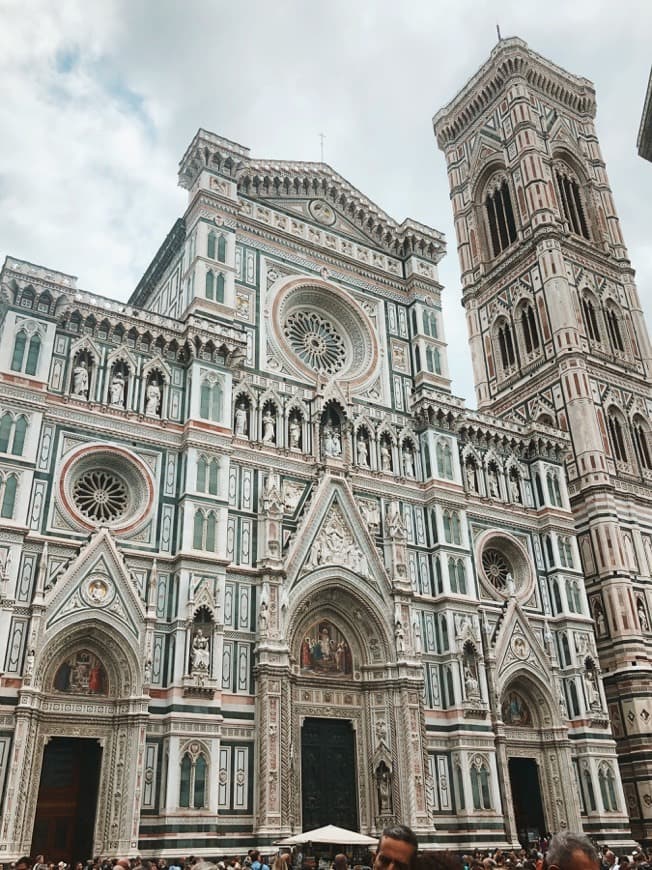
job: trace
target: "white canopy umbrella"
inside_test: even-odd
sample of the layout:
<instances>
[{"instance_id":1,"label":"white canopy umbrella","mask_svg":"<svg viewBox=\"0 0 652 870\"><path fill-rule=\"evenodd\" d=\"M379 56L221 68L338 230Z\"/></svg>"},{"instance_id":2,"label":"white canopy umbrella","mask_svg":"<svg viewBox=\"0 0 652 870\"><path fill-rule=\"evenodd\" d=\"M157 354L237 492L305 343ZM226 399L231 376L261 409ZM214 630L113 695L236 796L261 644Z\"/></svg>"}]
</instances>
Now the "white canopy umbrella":
<instances>
[{"instance_id":1,"label":"white canopy umbrella","mask_svg":"<svg viewBox=\"0 0 652 870\"><path fill-rule=\"evenodd\" d=\"M298 834L287 838L278 842L277 845L296 845L311 842L319 844L350 845L371 846L377 844L377 839L360 833L344 829L331 825Z\"/></svg>"}]
</instances>

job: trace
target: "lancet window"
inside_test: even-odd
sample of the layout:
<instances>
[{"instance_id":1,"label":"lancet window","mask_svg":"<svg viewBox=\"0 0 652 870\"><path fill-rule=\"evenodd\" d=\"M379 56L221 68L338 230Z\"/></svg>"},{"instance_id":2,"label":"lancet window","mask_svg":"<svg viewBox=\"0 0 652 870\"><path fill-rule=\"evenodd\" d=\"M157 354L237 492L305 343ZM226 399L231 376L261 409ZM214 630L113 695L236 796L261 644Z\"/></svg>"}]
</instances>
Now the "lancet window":
<instances>
[{"instance_id":1,"label":"lancet window","mask_svg":"<svg viewBox=\"0 0 652 870\"><path fill-rule=\"evenodd\" d=\"M493 254L494 258L516 241L517 235L513 209L508 185L506 179L502 179L502 183L494 185L485 198L485 206Z\"/></svg>"},{"instance_id":2,"label":"lancet window","mask_svg":"<svg viewBox=\"0 0 652 870\"><path fill-rule=\"evenodd\" d=\"M208 764L205 754L197 744L191 744L187 751L182 756L180 768L180 780L179 803L180 807L198 809L207 807L207 798Z\"/></svg>"},{"instance_id":3,"label":"lancet window","mask_svg":"<svg viewBox=\"0 0 652 870\"><path fill-rule=\"evenodd\" d=\"M536 353L539 350L540 342L536 316L533 306L529 303L526 303L521 306L519 313L520 324L522 333L525 351L529 355Z\"/></svg>"},{"instance_id":4,"label":"lancet window","mask_svg":"<svg viewBox=\"0 0 652 870\"><path fill-rule=\"evenodd\" d=\"M15 338L11 364L11 371L22 372L28 375L35 375L37 370L41 347L41 337L36 333L29 338L25 330L19 330Z\"/></svg>"},{"instance_id":5,"label":"lancet window","mask_svg":"<svg viewBox=\"0 0 652 870\"><path fill-rule=\"evenodd\" d=\"M4 477L0 476L0 497L1 501L0 514L0 518L12 519L14 514L18 480L16 474L9 474Z\"/></svg>"},{"instance_id":6,"label":"lancet window","mask_svg":"<svg viewBox=\"0 0 652 870\"><path fill-rule=\"evenodd\" d=\"M619 808L616 795L615 776L612 767L606 762L601 762L598 772L598 778L603 805L606 812L616 812Z\"/></svg>"},{"instance_id":7,"label":"lancet window","mask_svg":"<svg viewBox=\"0 0 652 870\"><path fill-rule=\"evenodd\" d=\"M560 196L562 213L572 232L589 240L590 237L578 181L565 165L561 164L556 167L556 178Z\"/></svg>"},{"instance_id":8,"label":"lancet window","mask_svg":"<svg viewBox=\"0 0 652 870\"><path fill-rule=\"evenodd\" d=\"M623 425L619 415L614 409L611 409L608 415L608 427L613 453L616 461L626 463L628 459Z\"/></svg>"},{"instance_id":9,"label":"lancet window","mask_svg":"<svg viewBox=\"0 0 652 870\"><path fill-rule=\"evenodd\" d=\"M582 297L582 310L587 333L589 340L598 344L601 340L601 336L598 319L596 311L596 305L591 296L585 293Z\"/></svg>"},{"instance_id":10,"label":"lancet window","mask_svg":"<svg viewBox=\"0 0 652 870\"><path fill-rule=\"evenodd\" d=\"M21 414L16 420L11 413L6 411L0 419L0 453L11 453L18 456L23 454L25 438L27 429L27 419Z\"/></svg>"},{"instance_id":11,"label":"lancet window","mask_svg":"<svg viewBox=\"0 0 652 870\"><path fill-rule=\"evenodd\" d=\"M483 757L478 755L473 758L470 772L473 807L475 811L487 810L491 809L491 799L489 783L489 768L487 762Z\"/></svg>"},{"instance_id":12,"label":"lancet window","mask_svg":"<svg viewBox=\"0 0 652 870\"><path fill-rule=\"evenodd\" d=\"M652 463L650 449L650 436L649 427L645 420L637 415L634 419L632 429L635 447L642 468L646 470L652 470Z\"/></svg>"}]
</instances>

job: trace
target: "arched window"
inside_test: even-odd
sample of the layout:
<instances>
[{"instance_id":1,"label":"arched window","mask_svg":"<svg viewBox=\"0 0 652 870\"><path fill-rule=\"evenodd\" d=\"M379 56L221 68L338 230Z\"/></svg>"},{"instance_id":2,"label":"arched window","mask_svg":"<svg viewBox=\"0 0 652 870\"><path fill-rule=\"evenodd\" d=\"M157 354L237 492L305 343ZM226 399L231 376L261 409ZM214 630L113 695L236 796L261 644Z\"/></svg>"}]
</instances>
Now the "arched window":
<instances>
[{"instance_id":1,"label":"arched window","mask_svg":"<svg viewBox=\"0 0 652 870\"><path fill-rule=\"evenodd\" d=\"M596 307L591 297L585 293L582 297L582 309L588 337L592 342L599 343L601 340L600 331L596 311Z\"/></svg>"},{"instance_id":2,"label":"arched window","mask_svg":"<svg viewBox=\"0 0 652 870\"><path fill-rule=\"evenodd\" d=\"M423 328L425 334L433 338L437 338L437 319L435 313L428 309L423 309Z\"/></svg>"},{"instance_id":3,"label":"arched window","mask_svg":"<svg viewBox=\"0 0 652 870\"><path fill-rule=\"evenodd\" d=\"M574 567L574 561L572 545L569 537L558 537L558 546L561 566L570 568Z\"/></svg>"},{"instance_id":4,"label":"arched window","mask_svg":"<svg viewBox=\"0 0 652 870\"><path fill-rule=\"evenodd\" d=\"M600 790L605 812L613 812L618 811L618 803L616 797L614 772L608 763L604 762L599 766L598 777Z\"/></svg>"},{"instance_id":5,"label":"arched window","mask_svg":"<svg viewBox=\"0 0 652 870\"><path fill-rule=\"evenodd\" d=\"M441 358L439 349L428 345L426 348L426 365L429 372L434 373L441 374Z\"/></svg>"},{"instance_id":6,"label":"arched window","mask_svg":"<svg viewBox=\"0 0 652 870\"><path fill-rule=\"evenodd\" d=\"M441 438L437 443L436 452L437 457L438 473L440 477L447 479L453 479L453 474L452 451L449 442Z\"/></svg>"},{"instance_id":7,"label":"arched window","mask_svg":"<svg viewBox=\"0 0 652 870\"><path fill-rule=\"evenodd\" d=\"M521 307L519 316L526 354L532 354L539 350L540 342L535 312L533 307L530 303L526 303Z\"/></svg>"},{"instance_id":8,"label":"arched window","mask_svg":"<svg viewBox=\"0 0 652 870\"><path fill-rule=\"evenodd\" d=\"M207 804L206 797L206 790L208 767L205 755L197 746L191 745L190 749L183 754L180 767L180 782L179 807L199 809L205 808Z\"/></svg>"},{"instance_id":9,"label":"arched window","mask_svg":"<svg viewBox=\"0 0 652 870\"><path fill-rule=\"evenodd\" d=\"M193 533L193 549L198 550L202 550L204 541L204 526L205 520L203 512L197 509L194 516Z\"/></svg>"},{"instance_id":10,"label":"arched window","mask_svg":"<svg viewBox=\"0 0 652 870\"><path fill-rule=\"evenodd\" d=\"M206 488L207 470L207 461L205 457L201 456L198 461L197 468L197 476L196 489L201 492L205 492Z\"/></svg>"},{"instance_id":11,"label":"arched window","mask_svg":"<svg viewBox=\"0 0 652 870\"><path fill-rule=\"evenodd\" d=\"M208 492L212 495L217 495L219 486L219 464L217 459L212 459L209 464L208 485Z\"/></svg>"},{"instance_id":12,"label":"arched window","mask_svg":"<svg viewBox=\"0 0 652 870\"><path fill-rule=\"evenodd\" d=\"M445 510L443 514L444 536L447 543L458 545L461 545L461 526L458 512Z\"/></svg>"},{"instance_id":13,"label":"arched window","mask_svg":"<svg viewBox=\"0 0 652 870\"><path fill-rule=\"evenodd\" d=\"M0 516L3 518L13 518L17 486L17 480L16 476L12 474L6 478L2 500L2 506L0 512Z\"/></svg>"},{"instance_id":14,"label":"arched window","mask_svg":"<svg viewBox=\"0 0 652 870\"><path fill-rule=\"evenodd\" d=\"M553 579L552 584L553 602L554 600L555 613L558 614L562 612L562 604L560 592L558 583L556 579Z\"/></svg>"},{"instance_id":15,"label":"arched window","mask_svg":"<svg viewBox=\"0 0 652 870\"><path fill-rule=\"evenodd\" d=\"M551 471L547 475L547 485L549 500L552 505L560 507L562 506L562 499L558 476L556 473Z\"/></svg>"},{"instance_id":16,"label":"arched window","mask_svg":"<svg viewBox=\"0 0 652 870\"><path fill-rule=\"evenodd\" d=\"M570 612L575 613L581 613L581 601L577 581L573 580L567 579L566 584L566 595Z\"/></svg>"},{"instance_id":17,"label":"arched window","mask_svg":"<svg viewBox=\"0 0 652 870\"><path fill-rule=\"evenodd\" d=\"M612 304L606 308L606 316L607 326L613 349L617 352L625 353L625 348L620 327L620 317Z\"/></svg>"},{"instance_id":18,"label":"arched window","mask_svg":"<svg viewBox=\"0 0 652 870\"><path fill-rule=\"evenodd\" d=\"M217 522L215 513L211 510L206 519L206 532L205 545L204 549L210 552L215 552L216 548L216 536Z\"/></svg>"},{"instance_id":19,"label":"arched window","mask_svg":"<svg viewBox=\"0 0 652 870\"><path fill-rule=\"evenodd\" d=\"M14 343L11 366L11 371L22 371L26 345L27 343L27 334L21 329L16 335Z\"/></svg>"},{"instance_id":20,"label":"arched window","mask_svg":"<svg viewBox=\"0 0 652 870\"><path fill-rule=\"evenodd\" d=\"M29 375L35 375L37 370L41 346L41 340L39 334L34 334L31 338L29 343L25 368L25 373Z\"/></svg>"},{"instance_id":21,"label":"arched window","mask_svg":"<svg viewBox=\"0 0 652 870\"><path fill-rule=\"evenodd\" d=\"M567 693L570 718L577 718L580 714L580 709L577 688L573 679L567 681Z\"/></svg>"},{"instance_id":22,"label":"arched window","mask_svg":"<svg viewBox=\"0 0 652 870\"><path fill-rule=\"evenodd\" d=\"M216 252L216 234L212 230L208 232L207 241L207 257L215 260Z\"/></svg>"},{"instance_id":23,"label":"arched window","mask_svg":"<svg viewBox=\"0 0 652 870\"><path fill-rule=\"evenodd\" d=\"M583 777L585 794L590 811L596 812L597 808L594 789L590 771L587 766L583 773Z\"/></svg>"},{"instance_id":24,"label":"arched window","mask_svg":"<svg viewBox=\"0 0 652 870\"><path fill-rule=\"evenodd\" d=\"M515 241L517 236L513 210L509 190L506 179L502 179L500 186L494 186L485 199L485 205L493 253L494 257L498 255Z\"/></svg>"},{"instance_id":25,"label":"arched window","mask_svg":"<svg viewBox=\"0 0 652 870\"><path fill-rule=\"evenodd\" d=\"M442 574L440 561L438 556L435 556L434 559L435 568L435 572L436 594L442 594L443 590Z\"/></svg>"},{"instance_id":26,"label":"arched window","mask_svg":"<svg viewBox=\"0 0 652 870\"><path fill-rule=\"evenodd\" d=\"M466 573L464 561L463 559L458 559L456 564L457 574L457 580L458 590L460 594L467 594L466 581Z\"/></svg>"},{"instance_id":27,"label":"arched window","mask_svg":"<svg viewBox=\"0 0 652 870\"><path fill-rule=\"evenodd\" d=\"M642 468L648 470L652 470L652 463L650 450L649 427L647 423L642 417L637 415L634 419L632 429L633 438L637 454Z\"/></svg>"},{"instance_id":28,"label":"arched window","mask_svg":"<svg viewBox=\"0 0 652 870\"><path fill-rule=\"evenodd\" d=\"M474 810L478 811L491 809L491 801L489 785L489 769L486 761L480 756L476 756L473 760L470 773L473 804Z\"/></svg>"},{"instance_id":29,"label":"arched window","mask_svg":"<svg viewBox=\"0 0 652 870\"><path fill-rule=\"evenodd\" d=\"M440 673L441 683L442 705L444 710L455 706L455 699L454 684L451 666L449 665L442 665Z\"/></svg>"},{"instance_id":30,"label":"arched window","mask_svg":"<svg viewBox=\"0 0 652 870\"><path fill-rule=\"evenodd\" d=\"M561 653L561 657L563 666L568 667L571 665L571 657L569 643L566 633L560 633Z\"/></svg>"},{"instance_id":31,"label":"arched window","mask_svg":"<svg viewBox=\"0 0 652 870\"><path fill-rule=\"evenodd\" d=\"M212 270L208 270L206 274L205 279L205 295L208 300L213 300L215 295L215 276Z\"/></svg>"},{"instance_id":32,"label":"arched window","mask_svg":"<svg viewBox=\"0 0 652 870\"><path fill-rule=\"evenodd\" d=\"M449 580L451 592L456 593L458 592L457 580L456 561L453 557L448 557L448 566Z\"/></svg>"},{"instance_id":33,"label":"arched window","mask_svg":"<svg viewBox=\"0 0 652 870\"><path fill-rule=\"evenodd\" d=\"M456 788L458 803L458 809L462 810L465 809L464 779L461 766L458 762L455 766L456 780Z\"/></svg>"},{"instance_id":34,"label":"arched window","mask_svg":"<svg viewBox=\"0 0 652 870\"><path fill-rule=\"evenodd\" d=\"M11 433L13 425L13 417L9 412L5 412L0 419L0 452L4 453L8 452Z\"/></svg>"},{"instance_id":35,"label":"arched window","mask_svg":"<svg viewBox=\"0 0 652 870\"><path fill-rule=\"evenodd\" d=\"M510 323L505 318L497 325L497 336L501 362L504 370L512 368L516 363L515 344Z\"/></svg>"},{"instance_id":36,"label":"arched window","mask_svg":"<svg viewBox=\"0 0 652 870\"><path fill-rule=\"evenodd\" d=\"M440 645L440 652L445 652L449 650L449 642L447 621L445 614L440 614L438 618L439 637Z\"/></svg>"},{"instance_id":37,"label":"arched window","mask_svg":"<svg viewBox=\"0 0 652 870\"><path fill-rule=\"evenodd\" d=\"M547 533L544 538L547 561L549 567L553 567L555 563L554 554L551 536Z\"/></svg>"},{"instance_id":38,"label":"arched window","mask_svg":"<svg viewBox=\"0 0 652 870\"><path fill-rule=\"evenodd\" d=\"M225 293L225 278L223 273L218 273L216 281L216 301L220 303L224 303Z\"/></svg>"},{"instance_id":39,"label":"arched window","mask_svg":"<svg viewBox=\"0 0 652 870\"><path fill-rule=\"evenodd\" d=\"M213 383L207 381L203 381L200 390L200 418L218 422L221 421L223 408L223 394L220 380Z\"/></svg>"},{"instance_id":40,"label":"arched window","mask_svg":"<svg viewBox=\"0 0 652 870\"><path fill-rule=\"evenodd\" d=\"M556 169L556 178L559 191L563 216L574 234L590 239L590 236L582 202L579 185L577 180L565 165L558 165Z\"/></svg>"},{"instance_id":41,"label":"arched window","mask_svg":"<svg viewBox=\"0 0 652 870\"><path fill-rule=\"evenodd\" d=\"M608 416L608 426L613 453L616 461L625 463L628 461L624 433L624 429L620 417L615 409L610 409Z\"/></svg>"},{"instance_id":42,"label":"arched window","mask_svg":"<svg viewBox=\"0 0 652 870\"><path fill-rule=\"evenodd\" d=\"M24 449L24 445L27 429L27 419L21 415L16 421L14 429L14 436L11 450L12 454L18 456L22 455Z\"/></svg>"},{"instance_id":43,"label":"arched window","mask_svg":"<svg viewBox=\"0 0 652 870\"><path fill-rule=\"evenodd\" d=\"M217 260L221 262L226 262L226 258L227 246L225 237L222 235L220 235L217 240Z\"/></svg>"}]
</instances>

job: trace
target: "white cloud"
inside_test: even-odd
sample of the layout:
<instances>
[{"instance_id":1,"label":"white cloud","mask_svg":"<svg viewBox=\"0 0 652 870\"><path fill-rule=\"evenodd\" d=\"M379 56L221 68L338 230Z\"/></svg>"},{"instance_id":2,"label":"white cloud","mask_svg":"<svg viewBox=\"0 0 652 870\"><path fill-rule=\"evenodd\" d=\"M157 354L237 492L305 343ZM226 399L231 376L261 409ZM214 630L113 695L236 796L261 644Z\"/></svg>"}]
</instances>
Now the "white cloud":
<instances>
[{"instance_id":1,"label":"white cloud","mask_svg":"<svg viewBox=\"0 0 652 870\"><path fill-rule=\"evenodd\" d=\"M613 3L600 0L529 2L454 0L400 4L386 0L333 0L322 4L288 0L227 3L220 0L63 2L4 0L0 46L2 161L0 165L0 236L3 252L78 275L83 288L126 299L186 201L176 184L177 162L200 125L251 147L254 157L318 160L320 131L326 134L326 161L399 221L408 215L446 232L450 252L441 267L454 390L475 404L463 312L459 303L459 275L444 161L434 142L430 118L489 56L498 20L504 36L520 35L537 51L571 71L594 79L598 96L598 129L617 205L647 311L651 317L652 245L648 229L652 200L652 167L636 156L635 142L648 74L652 8L646 0Z\"/></svg>"}]
</instances>

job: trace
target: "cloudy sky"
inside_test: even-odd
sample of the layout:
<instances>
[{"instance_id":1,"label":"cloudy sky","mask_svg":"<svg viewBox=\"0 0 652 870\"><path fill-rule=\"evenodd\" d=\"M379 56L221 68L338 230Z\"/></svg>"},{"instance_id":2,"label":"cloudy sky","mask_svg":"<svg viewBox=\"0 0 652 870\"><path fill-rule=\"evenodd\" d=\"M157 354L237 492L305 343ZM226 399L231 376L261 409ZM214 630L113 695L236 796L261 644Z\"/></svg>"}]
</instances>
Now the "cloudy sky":
<instances>
[{"instance_id":1,"label":"cloudy sky","mask_svg":"<svg viewBox=\"0 0 652 870\"><path fill-rule=\"evenodd\" d=\"M441 268L454 392L475 404L464 320L459 302L459 273L443 157L436 148L430 119L486 59L496 39L496 21L504 36L519 35L537 51L569 70L594 80L598 96L598 132L648 320L652 319L652 166L636 156L636 139L652 56L652 2L648 0L397 0L110 0L0 0L0 252L79 276L79 287L119 299L126 299L176 217L184 211L185 195L176 185L177 162L200 125L250 147L254 157L295 160L319 160L319 132L325 133L325 160L397 220L409 216L446 232L449 252Z\"/></svg>"}]
</instances>

